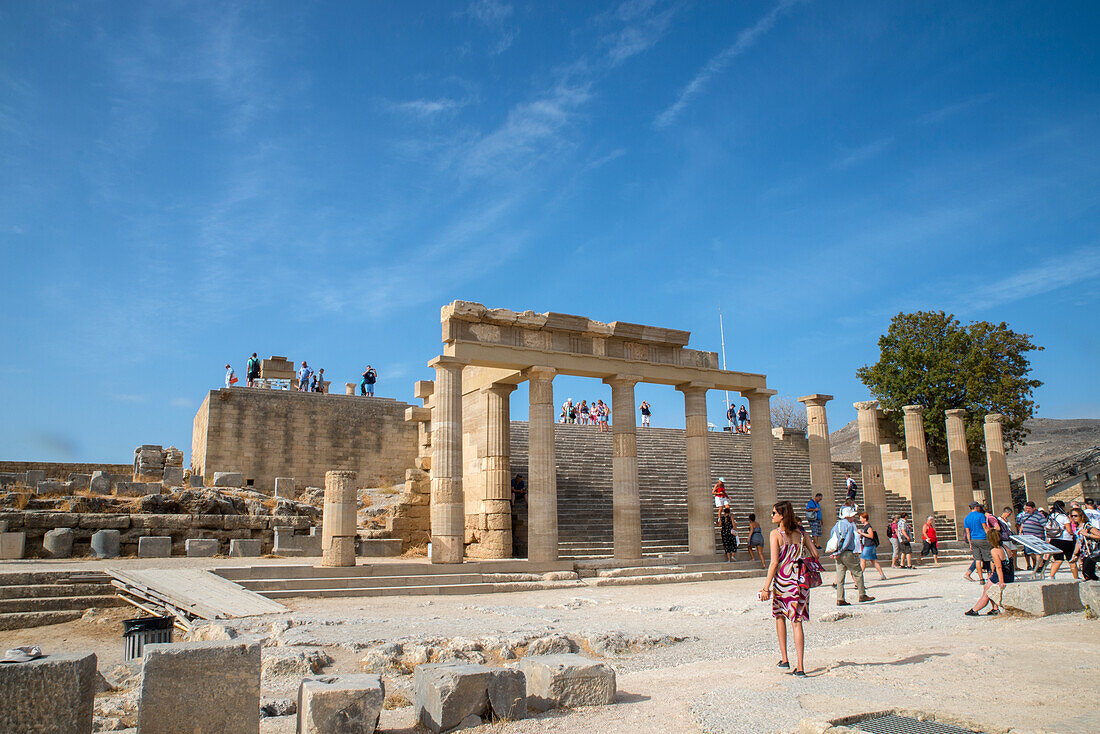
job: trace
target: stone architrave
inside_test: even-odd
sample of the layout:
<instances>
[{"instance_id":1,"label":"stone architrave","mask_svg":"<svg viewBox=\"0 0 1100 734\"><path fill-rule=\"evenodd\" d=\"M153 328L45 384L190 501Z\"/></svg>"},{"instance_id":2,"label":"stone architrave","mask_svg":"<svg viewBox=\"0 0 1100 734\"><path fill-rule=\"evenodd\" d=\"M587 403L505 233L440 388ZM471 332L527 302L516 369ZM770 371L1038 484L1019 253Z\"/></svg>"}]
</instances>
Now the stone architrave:
<instances>
[{"instance_id":1,"label":"stone architrave","mask_svg":"<svg viewBox=\"0 0 1100 734\"><path fill-rule=\"evenodd\" d=\"M431 508L431 563L461 563L464 555L465 525L462 455L462 377L463 363L453 358L440 355L428 364L436 370L435 391L432 421Z\"/></svg>"},{"instance_id":2,"label":"stone architrave","mask_svg":"<svg viewBox=\"0 0 1100 734\"><path fill-rule=\"evenodd\" d=\"M1047 496L1044 476L1041 471L1035 470L1025 470L1024 476L1026 496L1026 500L1034 502L1037 507L1047 507Z\"/></svg>"},{"instance_id":3,"label":"stone architrave","mask_svg":"<svg viewBox=\"0 0 1100 734\"><path fill-rule=\"evenodd\" d=\"M873 400L857 402L852 405L857 411L857 420L860 443L861 473L865 506L869 514L872 526L885 538L885 529L888 523L888 514L880 446L880 437L878 419L878 402Z\"/></svg>"},{"instance_id":4,"label":"stone architrave","mask_svg":"<svg viewBox=\"0 0 1100 734\"><path fill-rule=\"evenodd\" d=\"M633 560L642 558L641 529L641 510L639 491L636 427L634 411L634 387L640 378L634 376L616 375L603 381L612 388L612 424L613 444L612 457L613 479L613 525L614 557L623 560Z\"/></svg>"},{"instance_id":5,"label":"stone architrave","mask_svg":"<svg viewBox=\"0 0 1100 734\"><path fill-rule=\"evenodd\" d=\"M485 517L486 530L481 543L487 551L486 558L509 558L512 554L511 490L510 475L510 394L517 388L514 384L494 384L483 390L487 401L486 436L486 454L483 465L484 486L483 513Z\"/></svg>"},{"instance_id":6,"label":"stone architrave","mask_svg":"<svg viewBox=\"0 0 1100 734\"><path fill-rule=\"evenodd\" d=\"M93 700L96 692L97 670L97 656L91 653L68 653L51 651L44 657L29 662L0 664L0 732L55 732L69 734L91 734L93 726Z\"/></svg>"},{"instance_id":7,"label":"stone architrave","mask_svg":"<svg viewBox=\"0 0 1100 734\"><path fill-rule=\"evenodd\" d=\"M1010 480L1007 464L1003 436L1002 422L1005 417L1001 414L992 413L985 416L984 428L991 507L987 508L990 512L997 514L1004 508L1013 506Z\"/></svg>"},{"instance_id":8,"label":"stone architrave","mask_svg":"<svg viewBox=\"0 0 1100 734\"><path fill-rule=\"evenodd\" d=\"M829 432L825 404L834 398L830 395L814 394L798 398L798 401L805 404L807 413L807 437L809 449L809 461L811 490L814 495L822 493L822 527L826 530L834 526L838 518L833 477Z\"/></svg>"},{"instance_id":9,"label":"stone architrave","mask_svg":"<svg viewBox=\"0 0 1100 734\"><path fill-rule=\"evenodd\" d=\"M766 538L774 527L771 523L772 508L777 501L777 490L775 472L774 450L770 409L770 398L778 392L771 389L754 389L740 393L749 399L750 441L752 459L754 511L765 538L765 552L769 552Z\"/></svg>"},{"instance_id":10,"label":"stone architrave","mask_svg":"<svg viewBox=\"0 0 1100 734\"><path fill-rule=\"evenodd\" d=\"M357 471L327 471L325 478L325 484L322 531L322 565L327 567L354 566L356 561L357 523Z\"/></svg>"},{"instance_id":11,"label":"stone architrave","mask_svg":"<svg viewBox=\"0 0 1100 734\"><path fill-rule=\"evenodd\" d=\"M923 421L924 407L919 405L903 405L906 448L906 457L908 466L912 513L911 527L922 527L927 517L933 514L929 466Z\"/></svg>"},{"instance_id":12,"label":"stone architrave","mask_svg":"<svg viewBox=\"0 0 1100 734\"><path fill-rule=\"evenodd\" d=\"M957 538L965 538L964 520L969 511L969 505L973 500L973 483L968 452L965 423L966 411L962 409L945 410L946 431L949 455L949 462Z\"/></svg>"},{"instance_id":13,"label":"stone architrave","mask_svg":"<svg viewBox=\"0 0 1100 734\"><path fill-rule=\"evenodd\" d=\"M556 468L554 440L555 422L555 407L553 401L553 380L557 372L551 368L533 367L524 371L529 381L529 432L528 559L533 562L549 562L558 560L558 530Z\"/></svg>"},{"instance_id":14,"label":"stone architrave","mask_svg":"<svg viewBox=\"0 0 1100 734\"><path fill-rule=\"evenodd\" d=\"M689 555L707 557L715 555L714 525L711 493L706 396L710 384L686 383L675 388L684 394L688 508Z\"/></svg>"}]
</instances>

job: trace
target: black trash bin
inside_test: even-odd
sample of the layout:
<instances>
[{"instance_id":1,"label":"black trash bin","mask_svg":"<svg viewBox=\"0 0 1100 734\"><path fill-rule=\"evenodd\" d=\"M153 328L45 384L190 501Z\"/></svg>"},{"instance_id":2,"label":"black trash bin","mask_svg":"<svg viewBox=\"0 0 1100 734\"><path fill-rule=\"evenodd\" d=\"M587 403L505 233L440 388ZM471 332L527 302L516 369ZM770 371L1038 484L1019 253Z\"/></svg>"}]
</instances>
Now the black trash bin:
<instances>
[{"instance_id":1,"label":"black trash bin","mask_svg":"<svg viewBox=\"0 0 1100 734\"><path fill-rule=\"evenodd\" d=\"M173 626L175 621L173 615L163 617L147 617L124 620L124 661L142 658L144 645L155 643L172 643Z\"/></svg>"}]
</instances>

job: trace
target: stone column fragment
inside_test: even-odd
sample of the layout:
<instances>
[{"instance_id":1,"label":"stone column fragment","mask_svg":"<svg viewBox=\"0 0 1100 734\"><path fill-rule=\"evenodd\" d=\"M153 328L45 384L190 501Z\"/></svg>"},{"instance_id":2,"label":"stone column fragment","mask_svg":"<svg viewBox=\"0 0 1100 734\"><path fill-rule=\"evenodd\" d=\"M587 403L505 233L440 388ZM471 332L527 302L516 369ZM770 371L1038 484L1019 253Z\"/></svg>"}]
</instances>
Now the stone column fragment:
<instances>
[{"instance_id":1,"label":"stone column fragment","mask_svg":"<svg viewBox=\"0 0 1100 734\"><path fill-rule=\"evenodd\" d=\"M641 532L641 519L638 471L636 425L634 412L635 384L641 379L633 376L617 375L603 381L612 387L612 423L613 445L612 457L613 477L613 524L614 558L627 560L640 559L642 555Z\"/></svg>"},{"instance_id":2,"label":"stone column fragment","mask_svg":"<svg viewBox=\"0 0 1100 734\"><path fill-rule=\"evenodd\" d=\"M885 539L885 530L888 523L888 514L880 445L881 441L878 420L878 402L873 400L857 402L852 405L856 408L860 443L861 475L865 506L869 514L872 525Z\"/></svg>"},{"instance_id":3,"label":"stone column fragment","mask_svg":"<svg viewBox=\"0 0 1100 734\"><path fill-rule=\"evenodd\" d=\"M903 420L906 444L906 455L908 467L911 498L912 516L911 527L922 527L927 517L933 514L933 505L931 493L929 464L923 422L924 407L919 405L903 406L904 416Z\"/></svg>"},{"instance_id":4,"label":"stone column fragment","mask_svg":"<svg viewBox=\"0 0 1100 734\"><path fill-rule=\"evenodd\" d=\"M991 507L986 508L991 512L999 515L1003 508L1013 506L1010 481L1004 444L1002 422L1005 417L1001 414L992 413L985 416L984 428Z\"/></svg>"},{"instance_id":5,"label":"stone column fragment","mask_svg":"<svg viewBox=\"0 0 1100 734\"><path fill-rule=\"evenodd\" d=\"M750 440L752 459L754 511L766 540L770 531L775 527L771 522L772 507L777 501L777 494L773 440L770 411L770 398L778 392L770 389L757 389L741 392L749 401L751 431ZM765 554L770 547L765 541Z\"/></svg>"},{"instance_id":6,"label":"stone column fragment","mask_svg":"<svg viewBox=\"0 0 1100 734\"><path fill-rule=\"evenodd\" d=\"M686 383L675 388L684 394L687 474L689 554L693 556L713 556L716 552L713 525L713 506L710 481L711 477L709 457L706 394L711 386L697 383Z\"/></svg>"},{"instance_id":7,"label":"stone column fragment","mask_svg":"<svg viewBox=\"0 0 1100 734\"><path fill-rule=\"evenodd\" d=\"M462 456L462 375L463 363L451 357L439 356L428 364L436 370L432 415L431 508L431 563L461 563L463 559L465 526Z\"/></svg>"},{"instance_id":8,"label":"stone column fragment","mask_svg":"<svg viewBox=\"0 0 1100 734\"><path fill-rule=\"evenodd\" d=\"M556 467L554 440L555 420L555 408L553 398L553 379L557 371L547 367L531 367L524 372L529 381L529 438L528 559L533 562L549 562L558 560L558 533Z\"/></svg>"},{"instance_id":9,"label":"stone column fragment","mask_svg":"<svg viewBox=\"0 0 1100 734\"><path fill-rule=\"evenodd\" d=\"M950 471L957 538L965 538L965 533L963 523L969 511L969 505L973 500L973 483L967 443L965 423L966 411L962 409L945 410Z\"/></svg>"},{"instance_id":10,"label":"stone column fragment","mask_svg":"<svg viewBox=\"0 0 1100 734\"><path fill-rule=\"evenodd\" d=\"M1025 470L1024 476L1026 496L1026 500L1035 503L1037 507L1043 508L1047 506L1047 496L1045 483L1045 479L1041 471L1035 470Z\"/></svg>"},{"instance_id":11,"label":"stone column fragment","mask_svg":"<svg viewBox=\"0 0 1100 734\"><path fill-rule=\"evenodd\" d=\"M822 493L822 519L823 533L834 526L837 520L837 511L826 408L826 403L834 398L830 395L815 394L798 398L798 401L805 404L807 413L807 435L809 451L811 489L813 494Z\"/></svg>"},{"instance_id":12,"label":"stone column fragment","mask_svg":"<svg viewBox=\"0 0 1100 734\"><path fill-rule=\"evenodd\" d=\"M510 395L518 386L510 384L495 384L483 390L487 401L486 452L483 467L485 489L482 510L487 528L482 540L488 558L509 558L512 554L511 487L510 478Z\"/></svg>"},{"instance_id":13,"label":"stone column fragment","mask_svg":"<svg viewBox=\"0 0 1100 734\"><path fill-rule=\"evenodd\" d=\"M327 471L325 477L321 550L323 567L355 566L357 537L357 473L353 471Z\"/></svg>"}]
</instances>

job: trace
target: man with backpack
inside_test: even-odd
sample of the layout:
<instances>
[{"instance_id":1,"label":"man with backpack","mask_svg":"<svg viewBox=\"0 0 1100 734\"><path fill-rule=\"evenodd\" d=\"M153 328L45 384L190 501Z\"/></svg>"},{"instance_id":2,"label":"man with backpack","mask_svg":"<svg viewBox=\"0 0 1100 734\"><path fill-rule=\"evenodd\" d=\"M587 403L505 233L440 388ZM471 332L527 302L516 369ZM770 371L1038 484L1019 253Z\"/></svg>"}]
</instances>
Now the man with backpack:
<instances>
[{"instance_id":1,"label":"man with backpack","mask_svg":"<svg viewBox=\"0 0 1100 734\"><path fill-rule=\"evenodd\" d=\"M248 387L255 387L260 375L260 361L257 356L257 353L254 352L249 360L248 360L246 368L246 383Z\"/></svg>"},{"instance_id":2,"label":"man with backpack","mask_svg":"<svg viewBox=\"0 0 1100 734\"><path fill-rule=\"evenodd\" d=\"M844 581L848 572L853 576L858 594L858 601L862 603L874 601L866 592L863 570L860 563L858 551L860 547L855 519L855 511L845 506L841 511L841 517L831 530L829 541L825 551L833 555L836 567L837 606L847 606L851 604L845 600Z\"/></svg>"}]
</instances>

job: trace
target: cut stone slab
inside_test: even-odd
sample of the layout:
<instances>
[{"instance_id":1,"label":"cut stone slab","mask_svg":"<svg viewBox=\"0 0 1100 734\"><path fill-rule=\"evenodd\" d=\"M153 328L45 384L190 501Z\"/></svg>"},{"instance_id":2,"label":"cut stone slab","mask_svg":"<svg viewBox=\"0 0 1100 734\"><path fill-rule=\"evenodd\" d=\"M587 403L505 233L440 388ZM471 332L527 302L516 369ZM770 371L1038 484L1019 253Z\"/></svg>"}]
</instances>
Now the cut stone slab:
<instances>
[{"instance_id":1,"label":"cut stone slab","mask_svg":"<svg viewBox=\"0 0 1100 734\"><path fill-rule=\"evenodd\" d=\"M493 714L497 719L514 720L525 718L527 710L526 677L522 671L516 668L493 668L491 672L488 688L489 703Z\"/></svg>"},{"instance_id":2,"label":"cut stone slab","mask_svg":"<svg viewBox=\"0 0 1100 734\"><path fill-rule=\"evenodd\" d=\"M26 487L37 487L38 483L46 480L46 474L45 470L28 470L26 476Z\"/></svg>"},{"instance_id":3,"label":"cut stone slab","mask_svg":"<svg viewBox=\"0 0 1100 734\"><path fill-rule=\"evenodd\" d=\"M260 557L262 550L262 540L258 539L230 539L229 557Z\"/></svg>"},{"instance_id":4,"label":"cut stone slab","mask_svg":"<svg viewBox=\"0 0 1100 734\"><path fill-rule=\"evenodd\" d=\"M115 495L121 497L131 497L144 496L145 492L145 483L141 482L117 482L115 485Z\"/></svg>"},{"instance_id":5,"label":"cut stone slab","mask_svg":"<svg viewBox=\"0 0 1100 734\"><path fill-rule=\"evenodd\" d=\"M110 477L102 471L95 471L91 476L89 482L89 491L93 494L110 494Z\"/></svg>"},{"instance_id":6,"label":"cut stone slab","mask_svg":"<svg viewBox=\"0 0 1100 734\"><path fill-rule=\"evenodd\" d=\"M69 479L72 491L86 491L89 489L89 485L91 474L69 473Z\"/></svg>"},{"instance_id":7,"label":"cut stone slab","mask_svg":"<svg viewBox=\"0 0 1100 734\"><path fill-rule=\"evenodd\" d=\"M275 477L275 495L278 498L293 499L296 497L296 482L294 478L286 477Z\"/></svg>"},{"instance_id":8,"label":"cut stone slab","mask_svg":"<svg viewBox=\"0 0 1100 734\"><path fill-rule=\"evenodd\" d=\"M1002 604L1007 608L1018 610L1039 617L1082 610L1081 595L1076 581L1022 581L1008 584L1003 591Z\"/></svg>"},{"instance_id":9,"label":"cut stone slab","mask_svg":"<svg viewBox=\"0 0 1100 734\"><path fill-rule=\"evenodd\" d=\"M188 485L193 488L202 488L204 485L204 477L200 475L191 475L188 482Z\"/></svg>"},{"instance_id":10,"label":"cut stone slab","mask_svg":"<svg viewBox=\"0 0 1100 734\"><path fill-rule=\"evenodd\" d=\"M117 557L120 552L120 531L116 529L101 529L92 534L90 542L92 552L100 559L108 559Z\"/></svg>"},{"instance_id":11,"label":"cut stone slab","mask_svg":"<svg viewBox=\"0 0 1100 734\"><path fill-rule=\"evenodd\" d=\"M419 665L414 668L414 709L416 718L422 725L435 734L455 728L470 715L482 716L489 710L488 689L491 673L486 666L444 663Z\"/></svg>"},{"instance_id":12,"label":"cut stone slab","mask_svg":"<svg viewBox=\"0 0 1100 734\"><path fill-rule=\"evenodd\" d=\"M138 540L138 558L166 558L171 556L172 546L172 538L169 536L141 536Z\"/></svg>"},{"instance_id":13,"label":"cut stone slab","mask_svg":"<svg viewBox=\"0 0 1100 734\"><path fill-rule=\"evenodd\" d=\"M159 495L164 493L165 485L160 482L147 482L142 485L144 490L143 495Z\"/></svg>"},{"instance_id":14,"label":"cut stone slab","mask_svg":"<svg viewBox=\"0 0 1100 734\"><path fill-rule=\"evenodd\" d=\"M65 654L52 654L26 663L0 664L0 732L49 732L81 734L91 734L93 718L93 701L98 674L96 654L69 653Z\"/></svg>"},{"instance_id":15,"label":"cut stone slab","mask_svg":"<svg viewBox=\"0 0 1100 734\"><path fill-rule=\"evenodd\" d=\"M525 657L520 660L520 668L526 676L526 689L529 707L539 711L562 707L570 707L611 704L616 694L616 678L614 669L604 663L592 660L576 654L555 654Z\"/></svg>"},{"instance_id":16,"label":"cut stone slab","mask_svg":"<svg viewBox=\"0 0 1100 734\"><path fill-rule=\"evenodd\" d=\"M23 558L25 547L26 532L21 531L16 532L0 532L0 560L13 560Z\"/></svg>"},{"instance_id":17,"label":"cut stone slab","mask_svg":"<svg viewBox=\"0 0 1100 734\"><path fill-rule=\"evenodd\" d=\"M199 734L259 734L261 644L235 641L210 641L204 642L153 644L145 645L137 730L143 734L176 734L180 732Z\"/></svg>"},{"instance_id":18,"label":"cut stone slab","mask_svg":"<svg viewBox=\"0 0 1100 734\"><path fill-rule=\"evenodd\" d=\"M379 675L354 674L341 676L318 676L304 678L299 688L297 708L298 714L297 734L370 734L376 730L385 695L384 685Z\"/></svg>"},{"instance_id":19,"label":"cut stone slab","mask_svg":"<svg viewBox=\"0 0 1100 734\"><path fill-rule=\"evenodd\" d=\"M62 490L62 485L60 481L48 479L38 482L36 488L36 494L40 495L53 494L59 494Z\"/></svg>"},{"instance_id":20,"label":"cut stone slab","mask_svg":"<svg viewBox=\"0 0 1100 734\"><path fill-rule=\"evenodd\" d=\"M388 539L370 538L361 538L358 539L358 556L363 557L393 557L400 556L402 552L402 540L399 538Z\"/></svg>"},{"instance_id":21,"label":"cut stone slab","mask_svg":"<svg viewBox=\"0 0 1100 734\"><path fill-rule=\"evenodd\" d=\"M189 557L211 557L217 554L219 549L219 541L216 539L188 539L185 543L186 555Z\"/></svg>"},{"instance_id":22,"label":"cut stone slab","mask_svg":"<svg viewBox=\"0 0 1100 734\"><path fill-rule=\"evenodd\" d=\"M179 486L183 484L184 471L181 466L165 466L162 477L164 486Z\"/></svg>"},{"instance_id":23,"label":"cut stone slab","mask_svg":"<svg viewBox=\"0 0 1100 734\"><path fill-rule=\"evenodd\" d=\"M1093 619L1100 619L1100 581L1082 581L1078 586L1081 605L1086 608L1086 618Z\"/></svg>"},{"instance_id":24,"label":"cut stone slab","mask_svg":"<svg viewBox=\"0 0 1100 734\"><path fill-rule=\"evenodd\" d=\"M75 534L71 528L56 528L45 533L43 539L43 547L47 554L52 558L71 558Z\"/></svg>"},{"instance_id":25,"label":"cut stone slab","mask_svg":"<svg viewBox=\"0 0 1100 734\"><path fill-rule=\"evenodd\" d=\"M230 487L239 488L243 487L244 481L243 473L238 472L215 472L213 478L213 487Z\"/></svg>"}]
</instances>

